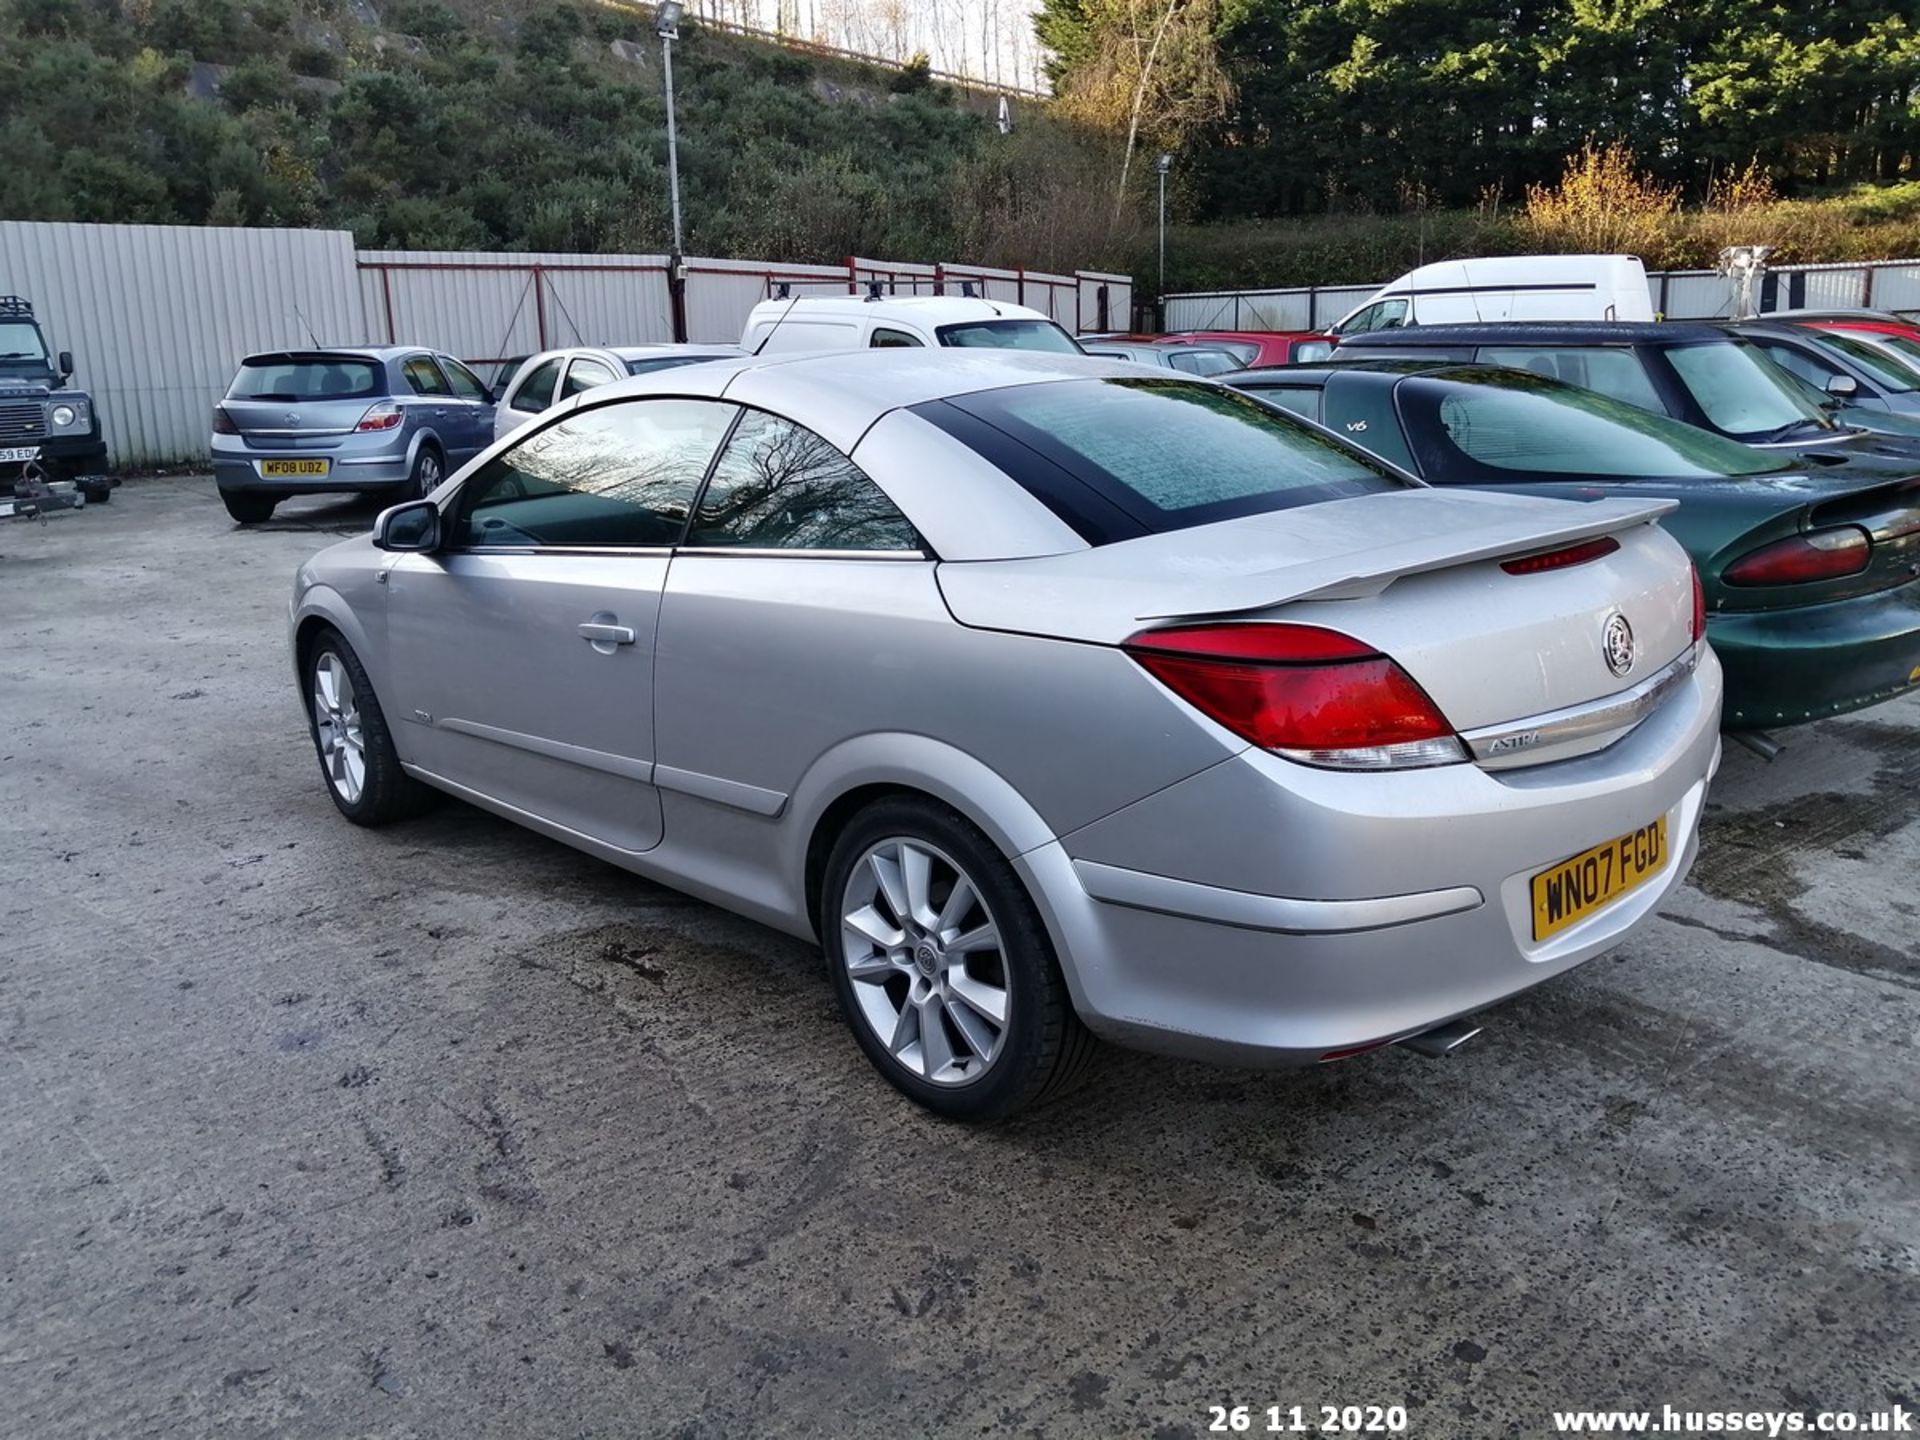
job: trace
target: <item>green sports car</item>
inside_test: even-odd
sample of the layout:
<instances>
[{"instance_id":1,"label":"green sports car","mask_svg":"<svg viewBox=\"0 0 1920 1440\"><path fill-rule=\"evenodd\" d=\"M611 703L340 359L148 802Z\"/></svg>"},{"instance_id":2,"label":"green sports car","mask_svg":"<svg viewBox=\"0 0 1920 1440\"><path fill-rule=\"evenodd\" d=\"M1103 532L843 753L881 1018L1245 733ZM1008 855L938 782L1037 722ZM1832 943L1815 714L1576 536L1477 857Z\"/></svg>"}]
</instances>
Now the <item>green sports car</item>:
<instances>
[{"instance_id":1,"label":"green sports car","mask_svg":"<svg viewBox=\"0 0 1920 1440\"><path fill-rule=\"evenodd\" d=\"M1446 361L1386 360L1333 367L1293 367L1239 372L1219 378L1229 385L1301 415L1429 482L1583 499L1617 495L1672 497L1680 506L1660 523L1688 549L1699 571L1709 612L1708 635L1726 670L1725 727L1746 730L1797 724L1874 705L1920 684L1920 461L1858 453L1757 449L1641 408L1528 371Z\"/></svg>"}]
</instances>

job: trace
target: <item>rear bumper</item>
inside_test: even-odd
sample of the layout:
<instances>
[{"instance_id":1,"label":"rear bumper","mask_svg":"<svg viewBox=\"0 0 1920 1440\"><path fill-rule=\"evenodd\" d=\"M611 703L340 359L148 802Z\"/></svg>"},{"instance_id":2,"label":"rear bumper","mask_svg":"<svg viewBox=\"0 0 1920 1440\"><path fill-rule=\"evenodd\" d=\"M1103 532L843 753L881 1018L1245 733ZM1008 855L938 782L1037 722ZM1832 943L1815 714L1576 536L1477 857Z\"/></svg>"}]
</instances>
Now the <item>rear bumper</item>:
<instances>
[{"instance_id":1,"label":"rear bumper","mask_svg":"<svg viewBox=\"0 0 1920 1440\"><path fill-rule=\"evenodd\" d=\"M1600 753L1496 775L1469 764L1372 776L1308 770L1249 751L1025 856L1018 862L1053 932L1082 1019L1118 1043L1211 1061L1269 1067L1310 1064L1335 1051L1404 1038L1524 991L1613 947L1654 912L1691 866L1706 789L1719 757L1719 670L1710 658L1682 691L1624 739ZM1533 940L1530 877L1554 863L1661 817L1668 818L1669 859L1644 883L1544 941Z\"/></svg>"},{"instance_id":2,"label":"rear bumper","mask_svg":"<svg viewBox=\"0 0 1920 1440\"><path fill-rule=\"evenodd\" d=\"M214 476L221 491L284 495L375 490L401 485L409 478L415 435L404 427L390 434L348 436L329 448L270 448L251 446L238 436L213 435L211 449ZM325 460L329 469L324 476L263 475L262 466L278 461L308 461Z\"/></svg>"},{"instance_id":3,"label":"rear bumper","mask_svg":"<svg viewBox=\"0 0 1920 1440\"><path fill-rule=\"evenodd\" d=\"M400 485L409 478L410 469L407 457L403 456L345 460L333 459L326 476L265 476L260 473L260 460L310 458L295 456L261 456L243 460L215 457L213 469L220 490L286 495L387 489Z\"/></svg>"},{"instance_id":4,"label":"rear bumper","mask_svg":"<svg viewBox=\"0 0 1920 1440\"><path fill-rule=\"evenodd\" d=\"M1726 726L1732 730L1800 724L1878 704L1920 684L1920 581L1880 594L1787 610L1713 614L1709 619L1709 638L1726 671Z\"/></svg>"}]
</instances>

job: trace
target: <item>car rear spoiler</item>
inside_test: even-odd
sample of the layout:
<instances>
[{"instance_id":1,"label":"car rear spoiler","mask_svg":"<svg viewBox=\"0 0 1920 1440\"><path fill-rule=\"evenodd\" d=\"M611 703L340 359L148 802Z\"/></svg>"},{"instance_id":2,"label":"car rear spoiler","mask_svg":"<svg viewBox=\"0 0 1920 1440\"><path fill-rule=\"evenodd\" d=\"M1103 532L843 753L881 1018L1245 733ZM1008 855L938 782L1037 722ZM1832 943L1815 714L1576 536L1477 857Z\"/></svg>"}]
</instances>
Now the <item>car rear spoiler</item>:
<instances>
[{"instance_id":1,"label":"car rear spoiler","mask_svg":"<svg viewBox=\"0 0 1920 1440\"><path fill-rule=\"evenodd\" d=\"M1172 603L1137 616L1142 621L1207 618L1255 612L1293 601L1361 599L1379 594L1402 577L1562 546L1650 522L1679 507L1674 499L1598 500L1565 507L1571 517L1545 526L1537 513L1506 517L1462 535L1456 531L1414 537L1359 555L1351 554L1292 564L1279 571L1225 577L1190 586L1191 602L1183 603L1180 594L1166 597Z\"/></svg>"},{"instance_id":2,"label":"car rear spoiler","mask_svg":"<svg viewBox=\"0 0 1920 1440\"><path fill-rule=\"evenodd\" d=\"M948 562L937 567L938 583L952 615L965 626L1106 644L1120 644L1148 622L1249 614L1308 597L1333 600L1375 596L1404 576L1543 551L1648 524L1675 507L1672 499L1599 499L1581 502L1447 487L1425 487L1368 494L1175 529L1114 543L1015 559Z\"/></svg>"}]
</instances>

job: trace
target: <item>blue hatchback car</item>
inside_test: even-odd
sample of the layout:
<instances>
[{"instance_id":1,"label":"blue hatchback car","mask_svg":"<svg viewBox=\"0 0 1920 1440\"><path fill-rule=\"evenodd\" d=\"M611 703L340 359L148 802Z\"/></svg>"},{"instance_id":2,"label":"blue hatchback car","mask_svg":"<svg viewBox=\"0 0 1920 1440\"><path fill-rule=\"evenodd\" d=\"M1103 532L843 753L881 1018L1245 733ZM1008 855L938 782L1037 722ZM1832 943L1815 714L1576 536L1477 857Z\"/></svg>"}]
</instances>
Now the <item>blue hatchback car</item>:
<instances>
[{"instance_id":1,"label":"blue hatchback car","mask_svg":"<svg viewBox=\"0 0 1920 1440\"><path fill-rule=\"evenodd\" d=\"M211 446L215 476L223 502L236 522L266 521L280 500L296 494L375 491L396 501L423 496L493 440L494 393L466 367L450 356L417 347L372 347L268 352L247 357L213 414Z\"/></svg>"}]
</instances>

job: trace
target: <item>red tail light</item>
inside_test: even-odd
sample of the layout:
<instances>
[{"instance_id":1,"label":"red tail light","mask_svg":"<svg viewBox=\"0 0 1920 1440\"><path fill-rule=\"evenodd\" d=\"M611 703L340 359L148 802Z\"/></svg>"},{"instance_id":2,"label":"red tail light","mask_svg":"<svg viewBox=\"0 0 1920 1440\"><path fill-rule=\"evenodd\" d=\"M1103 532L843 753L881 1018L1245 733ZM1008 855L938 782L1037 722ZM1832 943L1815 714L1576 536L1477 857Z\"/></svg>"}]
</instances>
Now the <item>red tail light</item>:
<instances>
[{"instance_id":1,"label":"red tail light","mask_svg":"<svg viewBox=\"0 0 1920 1440\"><path fill-rule=\"evenodd\" d=\"M1611 537L1600 537L1559 549L1524 556L1501 562L1501 568L1507 573L1515 575L1531 574L1586 563L1619 550L1619 542Z\"/></svg>"},{"instance_id":2,"label":"red tail light","mask_svg":"<svg viewBox=\"0 0 1920 1440\"><path fill-rule=\"evenodd\" d=\"M1760 547L1730 564L1722 575L1727 584L1745 586L1784 585L1847 577L1864 571L1870 562L1872 543L1868 532L1852 525L1805 533Z\"/></svg>"},{"instance_id":3,"label":"red tail light","mask_svg":"<svg viewBox=\"0 0 1920 1440\"><path fill-rule=\"evenodd\" d=\"M225 435L235 435L240 433L238 426L222 406L216 405L212 413L212 430L214 434Z\"/></svg>"},{"instance_id":4,"label":"red tail light","mask_svg":"<svg viewBox=\"0 0 1920 1440\"><path fill-rule=\"evenodd\" d=\"M1692 609L1691 632L1693 639L1696 643L1705 637L1707 612L1703 585L1696 567L1690 565L1692 600Z\"/></svg>"},{"instance_id":5,"label":"red tail light","mask_svg":"<svg viewBox=\"0 0 1920 1440\"><path fill-rule=\"evenodd\" d=\"M1137 633L1124 646L1136 662L1187 702L1249 742L1308 764L1347 769L1390 769L1453 763L1467 758L1463 746L1431 698L1397 663L1349 636L1314 626L1256 622L1171 627Z\"/></svg>"},{"instance_id":6,"label":"red tail light","mask_svg":"<svg viewBox=\"0 0 1920 1440\"><path fill-rule=\"evenodd\" d=\"M389 401L376 404L370 407L357 424L356 430L362 432L375 432L391 430L401 425L404 418L398 406Z\"/></svg>"}]
</instances>

